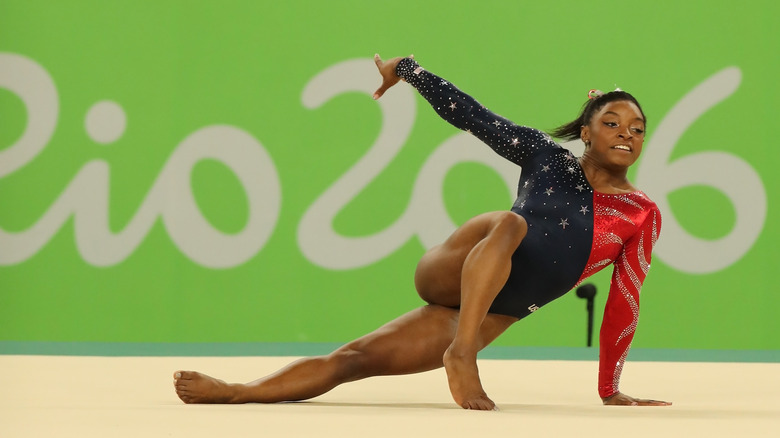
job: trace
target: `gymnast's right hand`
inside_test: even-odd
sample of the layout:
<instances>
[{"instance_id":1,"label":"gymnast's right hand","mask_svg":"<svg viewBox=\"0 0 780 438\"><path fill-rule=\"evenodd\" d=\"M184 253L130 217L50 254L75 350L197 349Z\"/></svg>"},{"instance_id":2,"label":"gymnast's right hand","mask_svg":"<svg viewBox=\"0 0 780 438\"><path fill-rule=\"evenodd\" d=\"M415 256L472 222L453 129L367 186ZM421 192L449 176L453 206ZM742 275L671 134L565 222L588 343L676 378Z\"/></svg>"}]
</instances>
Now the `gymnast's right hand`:
<instances>
[{"instance_id":1,"label":"gymnast's right hand","mask_svg":"<svg viewBox=\"0 0 780 438\"><path fill-rule=\"evenodd\" d=\"M397 64L404 58L400 57L393 58L383 62L377 53L374 58L376 64L383 81L381 85L372 96L375 100L380 98L389 88L398 83L401 78L396 73ZM413 59L413 54L409 56Z\"/></svg>"}]
</instances>

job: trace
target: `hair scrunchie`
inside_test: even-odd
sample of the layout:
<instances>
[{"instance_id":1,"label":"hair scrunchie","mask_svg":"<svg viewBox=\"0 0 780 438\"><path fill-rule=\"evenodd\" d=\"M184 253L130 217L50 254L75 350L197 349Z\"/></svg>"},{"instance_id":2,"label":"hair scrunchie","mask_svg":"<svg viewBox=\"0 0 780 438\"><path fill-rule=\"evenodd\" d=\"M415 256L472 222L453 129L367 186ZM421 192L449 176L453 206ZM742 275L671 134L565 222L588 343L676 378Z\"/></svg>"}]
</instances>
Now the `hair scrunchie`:
<instances>
[{"instance_id":1,"label":"hair scrunchie","mask_svg":"<svg viewBox=\"0 0 780 438\"><path fill-rule=\"evenodd\" d=\"M604 95L604 94L601 90L595 89L591 89L588 93L588 99L592 100L600 97Z\"/></svg>"}]
</instances>

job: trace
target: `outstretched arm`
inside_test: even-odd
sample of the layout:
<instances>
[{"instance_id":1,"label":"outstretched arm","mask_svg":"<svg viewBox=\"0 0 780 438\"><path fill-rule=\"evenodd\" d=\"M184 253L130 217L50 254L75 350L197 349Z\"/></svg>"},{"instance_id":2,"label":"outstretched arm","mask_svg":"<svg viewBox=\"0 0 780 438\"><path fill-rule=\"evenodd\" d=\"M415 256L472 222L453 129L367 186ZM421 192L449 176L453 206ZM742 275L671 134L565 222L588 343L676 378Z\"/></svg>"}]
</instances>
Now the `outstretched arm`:
<instances>
[{"instance_id":1,"label":"outstretched arm","mask_svg":"<svg viewBox=\"0 0 780 438\"><path fill-rule=\"evenodd\" d=\"M639 313L639 292L650 266L651 252L657 238L661 224L660 213L655 209L647 217L639 230L624 246L623 250L616 261L600 334L599 394L605 405L664 406L672 403L660 401L634 398L619 392L619 382L623 367L637 326Z\"/></svg>"},{"instance_id":2,"label":"outstretched arm","mask_svg":"<svg viewBox=\"0 0 780 438\"><path fill-rule=\"evenodd\" d=\"M474 135L503 157L521 166L531 156L541 148L560 147L547 134L535 129L518 125L490 111L473 98L442 78L425 70L414 61L413 57L392 59L384 62L376 55L375 60L383 79L383 83L374 95L375 99L381 97L385 91L401 80L408 82L428 101L439 116L454 126Z\"/></svg>"}]
</instances>

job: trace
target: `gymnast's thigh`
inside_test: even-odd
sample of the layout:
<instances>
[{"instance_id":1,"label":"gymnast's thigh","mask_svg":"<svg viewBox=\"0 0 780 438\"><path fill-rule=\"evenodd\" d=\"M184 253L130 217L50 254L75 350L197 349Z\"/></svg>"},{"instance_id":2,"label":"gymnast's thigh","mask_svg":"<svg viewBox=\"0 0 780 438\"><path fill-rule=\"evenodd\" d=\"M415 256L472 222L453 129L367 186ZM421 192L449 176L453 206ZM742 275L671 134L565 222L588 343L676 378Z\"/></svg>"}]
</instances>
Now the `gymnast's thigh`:
<instances>
[{"instance_id":1,"label":"gymnast's thigh","mask_svg":"<svg viewBox=\"0 0 780 438\"><path fill-rule=\"evenodd\" d=\"M460 304L460 297L461 275L464 263L471 250L490 233L507 233L515 235L519 233L524 235L526 226L525 221L522 217L511 211L498 211L481 214L469 220L456 230L445 242L430 249L422 258L418 264L415 274L415 285L418 292L423 299L432 304L438 304L448 306L456 306Z\"/></svg>"}]
</instances>

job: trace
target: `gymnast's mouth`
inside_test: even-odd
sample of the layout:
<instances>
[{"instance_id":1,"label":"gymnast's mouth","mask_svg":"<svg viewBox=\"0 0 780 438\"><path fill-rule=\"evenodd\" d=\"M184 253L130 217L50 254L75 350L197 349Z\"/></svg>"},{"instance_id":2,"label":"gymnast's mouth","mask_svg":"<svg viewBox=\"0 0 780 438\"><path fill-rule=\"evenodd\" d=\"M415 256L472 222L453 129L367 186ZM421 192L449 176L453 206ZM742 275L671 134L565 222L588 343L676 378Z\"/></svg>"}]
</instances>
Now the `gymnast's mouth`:
<instances>
[{"instance_id":1,"label":"gymnast's mouth","mask_svg":"<svg viewBox=\"0 0 780 438\"><path fill-rule=\"evenodd\" d=\"M630 152L632 152L633 149L629 146L627 145L620 144L618 145L613 146L610 148L615 149Z\"/></svg>"}]
</instances>

